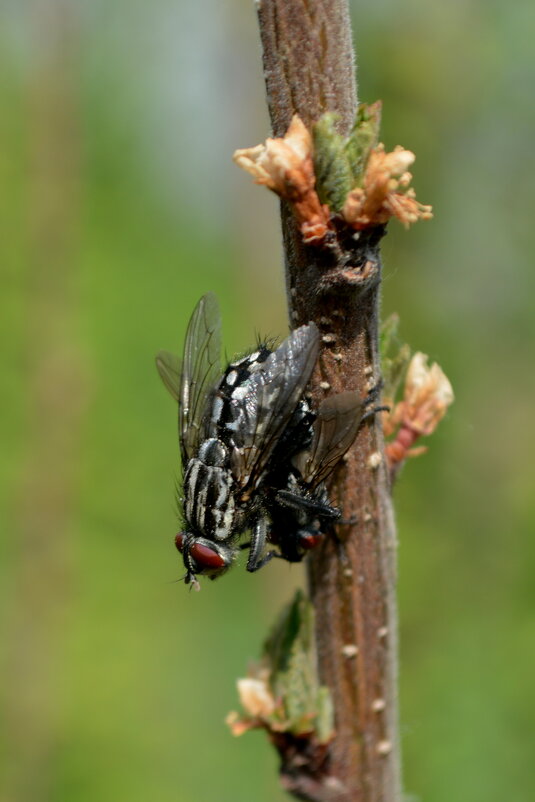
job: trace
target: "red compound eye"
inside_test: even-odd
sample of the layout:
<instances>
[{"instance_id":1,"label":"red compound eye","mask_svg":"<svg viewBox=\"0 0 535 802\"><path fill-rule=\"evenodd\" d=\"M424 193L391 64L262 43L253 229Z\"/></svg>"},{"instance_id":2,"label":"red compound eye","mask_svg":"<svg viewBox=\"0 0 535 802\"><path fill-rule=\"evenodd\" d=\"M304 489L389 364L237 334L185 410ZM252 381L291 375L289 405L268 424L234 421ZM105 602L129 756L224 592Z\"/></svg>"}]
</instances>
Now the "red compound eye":
<instances>
[{"instance_id":1,"label":"red compound eye","mask_svg":"<svg viewBox=\"0 0 535 802\"><path fill-rule=\"evenodd\" d=\"M305 536L301 536L299 541L299 545L306 550L310 550L316 547L321 541L323 537L322 533L319 533L315 535L310 534Z\"/></svg>"},{"instance_id":2,"label":"red compound eye","mask_svg":"<svg viewBox=\"0 0 535 802\"><path fill-rule=\"evenodd\" d=\"M226 564L223 558L215 551L197 542L193 544L190 550L190 554L198 565L204 568L220 568L225 567Z\"/></svg>"},{"instance_id":3,"label":"red compound eye","mask_svg":"<svg viewBox=\"0 0 535 802\"><path fill-rule=\"evenodd\" d=\"M194 540L189 547L189 553L201 571L205 569L216 569L226 567L227 564L217 551ZM186 536L184 533L178 533L175 537L175 544L177 549L182 553Z\"/></svg>"}]
</instances>

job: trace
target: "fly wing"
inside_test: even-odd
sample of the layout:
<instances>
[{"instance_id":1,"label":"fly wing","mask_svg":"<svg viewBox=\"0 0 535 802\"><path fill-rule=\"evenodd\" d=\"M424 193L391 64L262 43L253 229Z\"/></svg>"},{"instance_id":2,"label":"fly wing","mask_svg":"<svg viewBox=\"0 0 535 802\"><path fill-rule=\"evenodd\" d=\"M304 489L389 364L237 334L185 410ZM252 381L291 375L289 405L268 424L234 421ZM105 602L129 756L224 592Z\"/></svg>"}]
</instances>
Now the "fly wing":
<instances>
[{"instance_id":1,"label":"fly wing","mask_svg":"<svg viewBox=\"0 0 535 802\"><path fill-rule=\"evenodd\" d=\"M156 360L156 366L159 374L166 388L177 402L179 402L180 396L180 386L182 370L180 358L170 352L162 350L157 353Z\"/></svg>"},{"instance_id":2,"label":"fly wing","mask_svg":"<svg viewBox=\"0 0 535 802\"><path fill-rule=\"evenodd\" d=\"M189 322L186 334L182 367L178 358L168 352L159 352L156 361L157 367L164 384L179 404L179 434L183 466L196 454L203 435L203 425L210 396L221 376L221 322L218 304L215 295L208 293L201 298L196 307Z\"/></svg>"},{"instance_id":3,"label":"fly wing","mask_svg":"<svg viewBox=\"0 0 535 802\"><path fill-rule=\"evenodd\" d=\"M272 353L239 391L234 393L231 400L233 422L233 449L231 455L233 473L241 488L254 489L260 481L263 472L277 442L294 411L306 387L317 359L319 347L319 335L317 327L312 323L296 330Z\"/></svg>"},{"instance_id":4,"label":"fly wing","mask_svg":"<svg viewBox=\"0 0 535 802\"><path fill-rule=\"evenodd\" d=\"M320 404L315 421L313 425L314 433L312 442L309 448L296 456L293 460L295 466L300 472L303 479L312 489L319 485L332 471L339 460L352 444L357 434L362 418L364 405L357 392L345 392L327 398Z\"/></svg>"},{"instance_id":5,"label":"fly wing","mask_svg":"<svg viewBox=\"0 0 535 802\"><path fill-rule=\"evenodd\" d=\"M179 413L179 428L183 452L189 460L197 452L202 435L202 427L208 399L220 378L221 372L221 320L217 300L214 294L208 293L201 298L194 311L187 330L184 349L183 367L180 390Z\"/></svg>"}]
</instances>

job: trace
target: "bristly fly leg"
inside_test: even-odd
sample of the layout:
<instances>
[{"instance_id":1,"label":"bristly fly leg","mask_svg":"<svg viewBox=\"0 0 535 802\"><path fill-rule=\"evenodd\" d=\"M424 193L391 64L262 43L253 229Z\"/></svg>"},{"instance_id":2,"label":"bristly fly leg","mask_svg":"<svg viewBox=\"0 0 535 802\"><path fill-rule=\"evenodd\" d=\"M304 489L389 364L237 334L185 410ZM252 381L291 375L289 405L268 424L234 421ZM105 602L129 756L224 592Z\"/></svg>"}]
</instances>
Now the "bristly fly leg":
<instances>
[{"instance_id":1,"label":"bristly fly leg","mask_svg":"<svg viewBox=\"0 0 535 802\"><path fill-rule=\"evenodd\" d=\"M380 399L380 395L383 388L383 381L381 379L369 390L364 400L364 407L374 406L363 414L360 423L362 424L374 416L379 412L385 411L390 412L390 407L387 405L376 405L378 400Z\"/></svg>"},{"instance_id":2,"label":"bristly fly leg","mask_svg":"<svg viewBox=\"0 0 535 802\"><path fill-rule=\"evenodd\" d=\"M339 518L340 514L339 510L331 505L327 504L325 501L298 495L290 491L281 490L276 493L276 499L282 505L297 510L306 510L312 513L316 513L322 517L335 519Z\"/></svg>"},{"instance_id":3,"label":"bristly fly leg","mask_svg":"<svg viewBox=\"0 0 535 802\"><path fill-rule=\"evenodd\" d=\"M276 550L271 550L262 555L263 550L267 539L269 521L266 516L261 516L255 523L252 530L251 540L239 545L240 550L249 549L249 556L246 567L247 571L252 572L256 572L274 558L278 558L283 559L282 555Z\"/></svg>"},{"instance_id":4,"label":"bristly fly leg","mask_svg":"<svg viewBox=\"0 0 535 802\"><path fill-rule=\"evenodd\" d=\"M256 571L272 559L276 552L269 552L263 556L262 555L267 539L269 520L263 513L256 520L252 528L251 539L248 545L249 549L249 555L246 567L247 571L252 572Z\"/></svg>"}]
</instances>

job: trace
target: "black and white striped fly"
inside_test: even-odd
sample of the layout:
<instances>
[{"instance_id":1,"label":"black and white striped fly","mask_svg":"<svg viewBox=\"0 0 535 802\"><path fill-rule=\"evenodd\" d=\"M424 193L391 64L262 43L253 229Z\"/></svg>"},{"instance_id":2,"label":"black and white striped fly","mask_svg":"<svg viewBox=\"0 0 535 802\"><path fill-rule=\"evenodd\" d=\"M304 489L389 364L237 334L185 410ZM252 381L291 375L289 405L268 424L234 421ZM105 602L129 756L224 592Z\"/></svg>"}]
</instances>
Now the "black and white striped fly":
<instances>
[{"instance_id":1,"label":"black and white striped fly","mask_svg":"<svg viewBox=\"0 0 535 802\"><path fill-rule=\"evenodd\" d=\"M180 503L185 529L176 536L175 543L182 554L186 571L185 582L197 585L196 575L219 576L231 566L240 550L237 542L241 533L251 531L247 569L254 572L274 555L263 553L271 525L264 491L268 477L277 475L272 457L286 440L287 448L285 459L303 448L312 437L312 417L303 395L318 356L319 338L317 327L312 323L295 330L273 351L263 344L254 352L232 363L221 374L221 321L216 297L210 293L201 298L194 311L187 330L182 363L170 352L160 352L156 358L157 368L164 383L179 405L179 437L183 471L182 497ZM285 435L286 431L302 433L292 443Z\"/></svg>"}]
</instances>

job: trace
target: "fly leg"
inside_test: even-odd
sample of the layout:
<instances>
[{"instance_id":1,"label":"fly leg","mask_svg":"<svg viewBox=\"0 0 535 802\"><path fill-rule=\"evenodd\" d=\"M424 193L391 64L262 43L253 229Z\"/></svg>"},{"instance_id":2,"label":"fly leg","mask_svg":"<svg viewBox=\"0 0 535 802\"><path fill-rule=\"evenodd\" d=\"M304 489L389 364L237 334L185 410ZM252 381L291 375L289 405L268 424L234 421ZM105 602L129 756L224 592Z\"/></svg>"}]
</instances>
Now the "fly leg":
<instances>
[{"instance_id":1,"label":"fly leg","mask_svg":"<svg viewBox=\"0 0 535 802\"><path fill-rule=\"evenodd\" d=\"M258 570L275 557L281 556L278 552L273 550L266 553L262 554L267 540L269 520L266 515L261 515L255 522L252 531L251 539L248 544L244 544L243 548L249 547L249 555L246 568L250 572L254 572Z\"/></svg>"},{"instance_id":2,"label":"fly leg","mask_svg":"<svg viewBox=\"0 0 535 802\"><path fill-rule=\"evenodd\" d=\"M367 420L371 418L379 412L385 411L390 412L390 407L386 405L377 405L377 402L380 401L381 392L383 388L383 381L381 380L374 385L369 391L364 400L364 408L372 406L372 408L364 412L360 421L360 426Z\"/></svg>"},{"instance_id":3,"label":"fly leg","mask_svg":"<svg viewBox=\"0 0 535 802\"><path fill-rule=\"evenodd\" d=\"M389 412L391 411L391 407L387 405L380 405L382 406L377 406L370 410L364 413L360 421L360 426L367 420L374 416L378 413L384 411Z\"/></svg>"},{"instance_id":4,"label":"fly leg","mask_svg":"<svg viewBox=\"0 0 535 802\"><path fill-rule=\"evenodd\" d=\"M302 510L309 514L315 514L324 518L337 519L340 515L340 511L321 498L319 499L311 498L285 490L279 490L276 495L276 500L282 505L297 510Z\"/></svg>"},{"instance_id":5,"label":"fly leg","mask_svg":"<svg viewBox=\"0 0 535 802\"><path fill-rule=\"evenodd\" d=\"M195 564L192 559L190 553L190 549L192 545L192 538L186 538L183 547L182 552L184 565L187 571L185 578L185 584L190 584L195 590L199 590L200 588L199 584L196 578L195 569Z\"/></svg>"}]
</instances>

